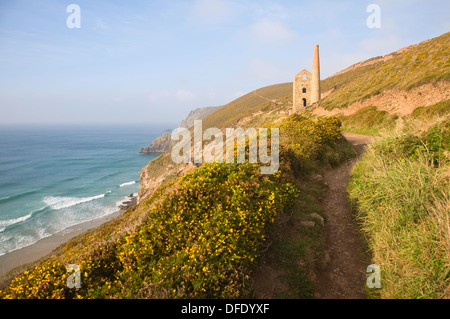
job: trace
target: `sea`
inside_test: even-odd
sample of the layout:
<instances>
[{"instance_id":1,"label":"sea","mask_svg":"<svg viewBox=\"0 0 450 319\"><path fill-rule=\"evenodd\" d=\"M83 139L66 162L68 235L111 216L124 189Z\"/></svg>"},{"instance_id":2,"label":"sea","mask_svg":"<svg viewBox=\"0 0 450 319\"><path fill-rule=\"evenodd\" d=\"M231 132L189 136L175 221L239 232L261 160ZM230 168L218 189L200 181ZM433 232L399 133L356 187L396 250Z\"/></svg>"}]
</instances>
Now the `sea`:
<instances>
[{"instance_id":1,"label":"sea","mask_svg":"<svg viewBox=\"0 0 450 319\"><path fill-rule=\"evenodd\" d=\"M157 137L167 132L171 126L167 125L128 125L111 126L103 125L84 125L50 126L12 126L0 127L0 256L35 243L41 239L63 232L72 226L103 217L118 211L118 207L132 194L136 196L139 189L139 171L158 154L139 155L140 149L149 145Z\"/></svg>"}]
</instances>

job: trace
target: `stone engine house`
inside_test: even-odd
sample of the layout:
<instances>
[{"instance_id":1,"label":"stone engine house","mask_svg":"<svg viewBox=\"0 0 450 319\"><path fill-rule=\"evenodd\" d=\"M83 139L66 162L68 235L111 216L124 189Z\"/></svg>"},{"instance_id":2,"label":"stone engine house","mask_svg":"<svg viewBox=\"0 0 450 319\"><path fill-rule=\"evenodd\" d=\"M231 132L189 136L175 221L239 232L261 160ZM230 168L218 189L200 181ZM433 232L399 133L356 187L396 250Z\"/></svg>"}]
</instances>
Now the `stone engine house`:
<instances>
[{"instance_id":1,"label":"stone engine house","mask_svg":"<svg viewBox=\"0 0 450 319\"><path fill-rule=\"evenodd\" d=\"M319 101L321 97L320 92L320 76L319 53L319 49L318 45L314 45L313 64L312 73L305 69L296 75L293 82L293 105L294 111L298 111Z\"/></svg>"}]
</instances>

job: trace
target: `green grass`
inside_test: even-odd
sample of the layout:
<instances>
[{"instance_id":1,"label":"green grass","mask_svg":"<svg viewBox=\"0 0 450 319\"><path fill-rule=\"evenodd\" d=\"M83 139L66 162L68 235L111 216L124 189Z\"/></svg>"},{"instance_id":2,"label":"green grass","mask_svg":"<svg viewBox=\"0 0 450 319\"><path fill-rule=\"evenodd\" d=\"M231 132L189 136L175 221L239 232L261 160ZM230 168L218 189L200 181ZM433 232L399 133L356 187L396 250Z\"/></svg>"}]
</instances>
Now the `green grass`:
<instances>
[{"instance_id":1,"label":"green grass","mask_svg":"<svg viewBox=\"0 0 450 319\"><path fill-rule=\"evenodd\" d=\"M314 297L314 285L310 275L320 262L322 247L321 236L323 229L319 222L312 228L305 227L299 223L303 220L311 220L310 213L317 213L322 216L323 212L318 204L323 190L325 187L321 182L305 182L299 186L301 195L290 210L278 215L272 225L270 225L267 235L267 241L271 243L268 251L263 254L259 263L269 267L275 271L279 275L276 279L275 288L270 297L275 298L292 299L305 298L309 299ZM268 291L261 291L257 290L256 296L265 295ZM265 278L267 274L261 276Z\"/></svg>"},{"instance_id":2,"label":"green grass","mask_svg":"<svg viewBox=\"0 0 450 319\"><path fill-rule=\"evenodd\" d=\"M352 176L348 189L350 198L356 210L356 217L372 255L372 262L379 265L381 269L381 288L370 295L382 298L450 298L450 233L449 228L450 200L448 191L450 187L449 170L448 145L445 141L448 137L448 124L440 123L418 136L407 134L384 139L371 147L353 169Z\"/></svg>"},{"instance_id":3,"label":"green grass","mask_svg":"<svg viewBox=\"0 0 450 319\"><path fill-rule=\"evenodd\" d=\"M341 116L339 117L342 122L343 128L344 131L349 132L360 134L371 135L375 136L380 135L381 131L391 130L395 127L398 117L397 115L393 115L386 111L381 111L377 110L376 106L367 106L348 116Z\"/></svg>"},{"instance_id":4,"label":"green grass","mask_svg":"<svg viewBox=\"0 0 450 319\"><path fill-rule=\"evenodd\" d=\"M433 120L439 117L445 116L450 114L450 100L446 100L437 103L433 105L425 107L419 107L415 109L414 110L410 116L412 119L427 120Z\"/></svg>"},{"instance_id":5,"label":"green grass","mask_svg":"<svg viewBox=\"0 0 450 319\"><path fill-rule=\"evenodd\" d=\"M285 96L292 95L292 82L289 82L265 87L251 92L227 104L205 118L203 120L203 128L215 127L220 128L235 127L240 120L257 112L261 112L266 113L276 109L284 108L285 107L267 100L274 100L279 98L283 100Z\"/></svg>"}]
</instances>

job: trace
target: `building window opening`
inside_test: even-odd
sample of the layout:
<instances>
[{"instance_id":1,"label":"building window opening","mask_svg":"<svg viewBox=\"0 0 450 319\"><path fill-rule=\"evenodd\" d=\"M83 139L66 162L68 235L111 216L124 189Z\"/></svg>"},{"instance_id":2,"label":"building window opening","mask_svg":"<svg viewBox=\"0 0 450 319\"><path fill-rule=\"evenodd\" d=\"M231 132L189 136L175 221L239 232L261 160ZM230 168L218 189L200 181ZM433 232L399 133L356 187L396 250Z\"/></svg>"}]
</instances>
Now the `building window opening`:
<instances>
[{"instance_id":1,"label":"building window opening","mask_svg":"<svg viewBox=\"0 0 450 319\"><path fill-rule=\"evenodd\" d=\"M306 93L307 92L306 88L302 88L302 93Z\"/></svg>"},{"instance_id":2,"label":"building window opening","mask_svg":"<svg viewBox=\"0 0 450 319\"><path fill-rule=\"evenodd\" d=\"M306 106L307 105L307 101L306 98L304 98L302 99L303 103L303 106Z\"/></svg>"}]
</instances>

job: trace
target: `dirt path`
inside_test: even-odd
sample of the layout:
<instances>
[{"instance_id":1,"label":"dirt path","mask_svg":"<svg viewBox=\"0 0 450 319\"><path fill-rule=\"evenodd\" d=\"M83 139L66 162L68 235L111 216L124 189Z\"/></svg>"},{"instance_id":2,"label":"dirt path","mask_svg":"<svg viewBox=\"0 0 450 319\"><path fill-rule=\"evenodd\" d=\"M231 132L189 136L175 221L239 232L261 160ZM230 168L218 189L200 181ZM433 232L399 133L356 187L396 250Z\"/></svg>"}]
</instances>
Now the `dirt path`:
<instances>
[{"instance_id":1,"label":"dirt path","mask_svg":"<svg viewBox=\"0 0 450 319\"><path fill-rule=\"evenodd\" d=\"M324 179L328 184L328 189L325 194L322 204L322 208L324 209L327 219L324 230L325 242L324 258L328 261L324 270L317 274L316 291L316 297L322 299L356 299L366 298L365 289L364 289L366 278L366 269L369 264L365 259L363 254L361 242L354 222L351 216L350 204L348 203L346 190L350 177L351 169L358 159L356 158L332 170L327 171L324 175ZM345 138L355 146L359 152L363 151L364 145L374 141L374 137L348 133L344 133Z\"/></svg>"}]
</instances>

